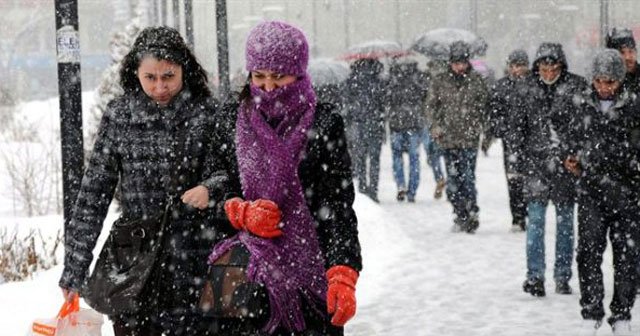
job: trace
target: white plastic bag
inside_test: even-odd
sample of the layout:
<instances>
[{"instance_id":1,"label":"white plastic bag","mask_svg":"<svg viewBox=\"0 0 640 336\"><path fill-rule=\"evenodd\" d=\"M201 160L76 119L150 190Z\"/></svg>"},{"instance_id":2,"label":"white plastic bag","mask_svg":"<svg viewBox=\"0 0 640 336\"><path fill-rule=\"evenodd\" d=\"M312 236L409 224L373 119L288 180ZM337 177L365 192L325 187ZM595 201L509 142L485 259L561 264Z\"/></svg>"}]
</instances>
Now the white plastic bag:
<instances>
[{"instance_id":1,"label":"white plastic bag","mask_svg":"<svg viewBox=\"0 0 640 336\"><path fill-rule=\"evenodd\" d=\"M97 312L91 309L81 309L79 306L79 297L77 296L70 302L65 302L61 308L58 314L55 318L42 318L34 320L26 336L101 336L101 329L103 322L103 316Z\"/></svg>"}]
</instances>

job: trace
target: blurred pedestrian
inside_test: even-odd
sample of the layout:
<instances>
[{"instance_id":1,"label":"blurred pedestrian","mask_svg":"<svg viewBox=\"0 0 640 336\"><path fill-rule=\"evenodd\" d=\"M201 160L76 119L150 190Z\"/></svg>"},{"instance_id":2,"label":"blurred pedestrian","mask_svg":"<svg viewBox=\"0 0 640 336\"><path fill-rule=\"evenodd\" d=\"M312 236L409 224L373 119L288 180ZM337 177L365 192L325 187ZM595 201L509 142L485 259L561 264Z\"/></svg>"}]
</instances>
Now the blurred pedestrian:
<instances>
[{"instance_id":1,"label":"blurred pedestrian","mask_svg":"<svg viewBox=\"0 0 640 336\"><path fill-rule=\"evenodd\" d=\"M423 105L425 100L426 85L424 76L418 68L418 63L414 60L400 60L390 66L390 74L389 85L387 93L389 98L389 112L388 119L391 136L391 144L394 179L397 187L397 200L402 202L406 199L410 202L415 202L416 193L420 182L420 162L419 148L422 141L422 134L424 127ZM408 152L409 160L409 174L408 189L405 181L403 153Z\"/></svg>"},{"instance_id":2,"label":"blurred pedestrian","mask_svg":"<svg viewBox=\"0 0 640 336\"><path fill-rule=\"evenodd\" d=\"M385 105L386 83L380 76L384 65L376 59L361 59L354 62L351 66L351 73L345 84L345 111L351 129L351 133L353 137L350 141L351 152L354 159L354 165L355 177L358 182L358 191L370 197L373 201L378 202L378 191L381 147L385 139L385 133L386 109Z\"/></svg>"},{"instance_id":3,"label":"blurred pedestrian","mask_svg":"<svg viewBox=\"0 0 640 336\"><path fill-rule=\"evenodd\" d=\"M627 28L613 28L606 37L606 47L618 50L620 53L624 61L626 72L625 78L623 82L623 86L633 93L640 94L640 66L637 61L637 53L636 42L632 31Z\"/></svg>"},{"instance_id":4,"label":"blurred pedestrian","mask_svg":"<svg viewBox=\"0 0 640 336\"><path fill-rule=\"evenodd\" d=\"M492 86L489 104L490 133L494 137L502 139L503 151L503 160L507 181L511 214L512 214L511 228L512 232L521 232L525 230L527 213L523 193L524 174L523 169L523 160L521 151L523 139L520 135L525 120L522 114L526 100L518 90L523 90L530 75L528 54L523 50L519 49L509 54L506 60L507 76L500 79Z\"/></svg>"},{"instance_id":5,"label":"blurred pedestrian","mask_svg":"<svg viewBox=\"0 0 640 336\"><path fill-rule=\"evenodd\" d=\"M461 41L451 44L448 70L434 77L429 87L426 110L431 135L433 139L443 150L447 175L447 198L451 202L455 216L453 230L455 232L464 231L470 233L475 232L479 226L475 172L478 148L480 135L483 131L486 119L487 87L480 75L472 68L469 62L470 53L469 46Z\"/></svg>"}]
</instances>

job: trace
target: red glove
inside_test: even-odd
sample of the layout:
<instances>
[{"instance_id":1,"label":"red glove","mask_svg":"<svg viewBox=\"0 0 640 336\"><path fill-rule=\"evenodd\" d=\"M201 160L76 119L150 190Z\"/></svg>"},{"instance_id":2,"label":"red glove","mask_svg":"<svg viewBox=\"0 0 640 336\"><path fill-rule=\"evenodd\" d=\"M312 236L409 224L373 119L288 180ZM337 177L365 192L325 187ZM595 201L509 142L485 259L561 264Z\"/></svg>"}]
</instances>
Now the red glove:
<instances>
[{"instance_id":1,"label":"red glove","mask_svg":"<svg viewBox=\"0 0 640 336\"><path fill-rule=\"evenodd\" d=\"M272 201L263 199L259 199L253 202L245 201L239 198L234 198L225 202L224 209L233 227L239 230L245 229L255 235L264 238L274 238L279 236L283 233L279 227L281 219L281 213L276 203Z\"/></svg>"},{"instance_id":2,"label":"red glove","mask_svg":"<svg viewBox=\"0 0 640 336\"><path fill-rule=\"evenodd\" d=\"M326 273L328 281L327 300L327 309L328 313L333 315L331 323L336 326L343 326L355 315L356 309L356 305L355 286L359 276L358 272L347 266L341 265L337 265L330 268Z\"/></svg>"}]
</instances>

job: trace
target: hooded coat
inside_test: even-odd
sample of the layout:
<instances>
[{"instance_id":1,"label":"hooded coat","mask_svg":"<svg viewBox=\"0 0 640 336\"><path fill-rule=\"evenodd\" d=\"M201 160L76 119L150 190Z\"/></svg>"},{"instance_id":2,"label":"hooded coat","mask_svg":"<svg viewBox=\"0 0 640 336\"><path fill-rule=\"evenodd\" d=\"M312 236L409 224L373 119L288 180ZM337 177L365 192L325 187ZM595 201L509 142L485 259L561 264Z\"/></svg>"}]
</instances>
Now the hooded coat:
<instances>
[{"instance_id":1,"label":"hooded coat","mask_svg":"<svg viewBox=\"0 0 640 336\"><path fill-rule=\"evenodd\" d=\"M345 114L347 123L352 126L364 131L361 133L366 135L367 139L357 139L358 141L375 142L382 143L385 135L385 95L387 83L379 77L382 70L382 64L376 61L370 60L361 60L353 64L350 76L346 81L344 85L345 91Z\"/></svg>"},{"instance_id":2,"label":"hooded coat","mask_svg":"<svg viewBox=\"0 0 640 336\"><path fill-rule=\"evenodd\" d=\"M550 200L556 203L574 202L576 193L575 184L576 178L564 168L557 148L554 144L559 132L565 132L573 116L576 112L573 107L565 105L553 106L565 99L569 99L586 88L587 84L585 79L568 71L568 65L560 44L544 43L539 49L533 64L532 75L528 80L526 89L520 92L525 100L522 113L524 126L520 135L522 139L522 147L517 150L523 154L523 167L525 178L524 192L526 201L538 200L544 202ZM539 66L542 60L552 59L560 63L562 69L558 79L552 85L547 85L540 79Z\"/></svg>"}]
</instances>

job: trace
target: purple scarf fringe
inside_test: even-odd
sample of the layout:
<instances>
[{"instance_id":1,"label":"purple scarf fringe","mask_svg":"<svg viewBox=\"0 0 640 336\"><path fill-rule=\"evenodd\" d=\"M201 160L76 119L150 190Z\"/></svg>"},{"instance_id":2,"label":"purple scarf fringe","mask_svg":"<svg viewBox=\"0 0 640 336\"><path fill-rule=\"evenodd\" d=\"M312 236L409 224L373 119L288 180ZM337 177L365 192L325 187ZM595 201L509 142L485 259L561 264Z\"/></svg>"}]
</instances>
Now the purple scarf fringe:
<instances>
[{"instance_id":1,"label":"purple scarf fringe","mask_svg":"<svg viewBox=\"0 0 640 336\"><path fill-rule=\"evenodd\" d=\"M251 90L253 102L241 104L236 123L236 150L243 193L246 200L267 199L274 201L282 212L283 235L274 239L264 239L243 231L232 237L217 244L209 258L210 264L236 244L243 243L251 253L247 274L248 280L264 284L268 291L271 315L262 331L273 333L280 325L290 331L304 331L305 325L302 309L302 296L319 311L326 299L327 284L325 275L324 262L313 219L306 203L297 168L302 160L307 141L307 133L313 122L315 114L316 97L307 75L284 87L268 92L252 86Z\"/></svg>"}]
</instances>

